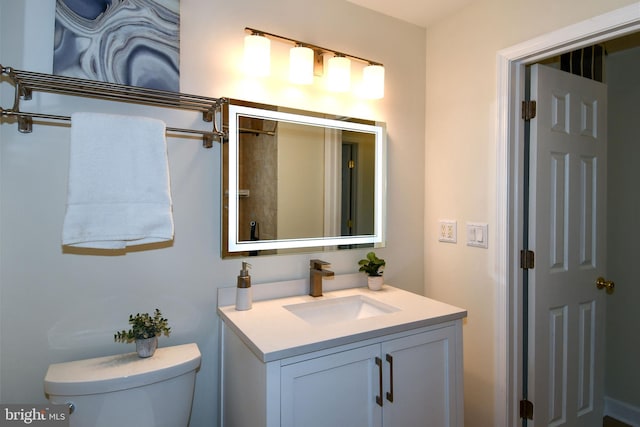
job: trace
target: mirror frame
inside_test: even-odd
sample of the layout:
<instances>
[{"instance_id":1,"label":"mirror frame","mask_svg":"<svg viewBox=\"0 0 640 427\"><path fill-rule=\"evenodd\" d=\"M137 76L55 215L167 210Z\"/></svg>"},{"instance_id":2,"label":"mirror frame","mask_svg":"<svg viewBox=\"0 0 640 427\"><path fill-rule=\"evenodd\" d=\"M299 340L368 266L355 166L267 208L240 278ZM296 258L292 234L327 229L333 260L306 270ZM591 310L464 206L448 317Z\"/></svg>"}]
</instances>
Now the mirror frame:
<instances>
[{"instance_id":1,"label":"mirror frame","mask_svg":"<svg viewBox=\"0 0 640 427\"><path fill-rule=\"evenodd\" d=\"M227 243L229 253L266 250L311 248L349 245L372 244L376 247L383 246L385 239L386 197L386 181L387 177L386 162L387 143L386 138L386 125L381 122L367 121L376 124L367 124L327 118L317 117L317 113L307 112L292 113L252 107L244 105L235 105L231 101L228 105L228 133L229 137L228 150L228 182L228 226ZM239 121L241 116L250 118L280 121L298 124L374 134L375 140L374 221L374 233L367 235L282 239L250 241L242 241L238 239L239 222L238 202L239 198L238 187L238 158L240 135Z\"/></svg>"}]
</instances>

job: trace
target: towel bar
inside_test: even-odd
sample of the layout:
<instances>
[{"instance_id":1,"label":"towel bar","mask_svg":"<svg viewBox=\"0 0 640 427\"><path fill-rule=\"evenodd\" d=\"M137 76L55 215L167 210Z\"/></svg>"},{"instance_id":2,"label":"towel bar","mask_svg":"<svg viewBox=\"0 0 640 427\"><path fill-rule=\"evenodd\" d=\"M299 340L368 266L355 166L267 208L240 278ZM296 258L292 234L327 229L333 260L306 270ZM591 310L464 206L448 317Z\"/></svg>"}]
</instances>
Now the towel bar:
<instances>
[{"instance_id":1,"label":"towel bar","mask_svg":"<svg viewBox=\"0 0 640 427\"><path fill-rule=\"evenodd\" d=\"M18 131L25 133L32 132L33 118L69 121L71 117L49 114L20 111L20 100L30 100L34 91L53 93L74 96L87 97L146 105L202 112L203 121L213 123L213 129L209 131L171 127L166 127L167 131L172 132L199 134L203 135L203 147L211 148L214 140L221 141L226 135L218 121L220 108L227 100L223 98L211 98L200 96L98 81L19 70L9 67L5 67L0 64L1 75L6 75L15 87L14 105L11 109L0 108L0 117L15 116L18 121Z\"/></svg>"},{"instance_id":2,"label":"towel bar","mask_svg":"<svg viewBox=\"0 0 640 427\"><path fill-rule=\"evenodd\" d=\"M4 109L0 109L0 115L5 116L15 116L18 120L18 130L23 133L32 133L32 119L35 118L64 121L71 121L71 117L67 116L26 112L16 112ZM182 128L171 127L167 126L165 131L170 132L197 134L202 135L204 148L212 148L214 139L217 137L223 136L219 132Z\"/></svg>"}]
</instances>

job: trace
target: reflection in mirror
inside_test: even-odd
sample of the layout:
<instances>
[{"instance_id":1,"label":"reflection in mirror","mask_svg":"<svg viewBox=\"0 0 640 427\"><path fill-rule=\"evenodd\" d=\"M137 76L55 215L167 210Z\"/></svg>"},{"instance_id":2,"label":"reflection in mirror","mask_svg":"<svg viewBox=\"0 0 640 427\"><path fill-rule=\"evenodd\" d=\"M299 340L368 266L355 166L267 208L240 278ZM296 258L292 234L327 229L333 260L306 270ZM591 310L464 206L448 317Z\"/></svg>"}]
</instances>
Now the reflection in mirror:
<instances>
[{"instance_id":1,"label":"reflection in mirror","mask_svg":"<svg viewBox=\"0 0 640 427\"><path fill-rule=\"evenodd\" d=\"M343 249L364 246L382 246L384 240L385 172L386 137L384 123L337 117L267 105L231 100L226 107L225 121L229 134L229 143L223 145L222 257L288 253L303 251Z\"/></svg>"}]
</instances>

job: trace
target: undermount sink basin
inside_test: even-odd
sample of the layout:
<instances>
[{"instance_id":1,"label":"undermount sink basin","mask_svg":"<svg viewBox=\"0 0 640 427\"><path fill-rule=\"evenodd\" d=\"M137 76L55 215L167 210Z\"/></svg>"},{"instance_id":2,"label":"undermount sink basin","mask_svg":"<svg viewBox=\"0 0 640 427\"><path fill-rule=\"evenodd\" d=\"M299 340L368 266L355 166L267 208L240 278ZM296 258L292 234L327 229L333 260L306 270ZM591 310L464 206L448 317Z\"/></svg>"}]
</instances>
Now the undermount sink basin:
<instances>
[{"instance_id":1,"label":"undermount sink basin","mask_svg":"<svg viewBox=\"0 0 640 427\"><path fill-rule=\"evenodd\" d=\"M287 305L283 307L308 323L313 324L327 324L368 318L382 315L398 311L399 309L390 305L383 303L362 295L351 296Z\"/></svg>"}]
</instances>

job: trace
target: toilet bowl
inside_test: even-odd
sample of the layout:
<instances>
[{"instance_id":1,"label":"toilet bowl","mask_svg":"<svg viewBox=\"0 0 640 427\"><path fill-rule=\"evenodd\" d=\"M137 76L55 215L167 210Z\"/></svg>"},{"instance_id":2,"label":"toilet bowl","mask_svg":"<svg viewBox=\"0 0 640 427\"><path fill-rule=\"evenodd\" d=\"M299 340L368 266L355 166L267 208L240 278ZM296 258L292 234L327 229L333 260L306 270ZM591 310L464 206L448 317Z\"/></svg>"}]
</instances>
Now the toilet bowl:
<instances>
[{"instance_id":1,"label":"toilet bowl","mask_svg":"<svg viewBox=\"0 0 640 427\"><path fill-rule=\"evenodd\" d=\"M112 427L116 426L157 427L187 427L189 423L195 380L196 370L200 367L201 355L196 343L160 348L149 358L139 358L136 353L125 354L54 364L49 366L44 382L45 391L51 403L69 405L72 412L69 418L71 427Z\"/></svg>"}]
</instances>

